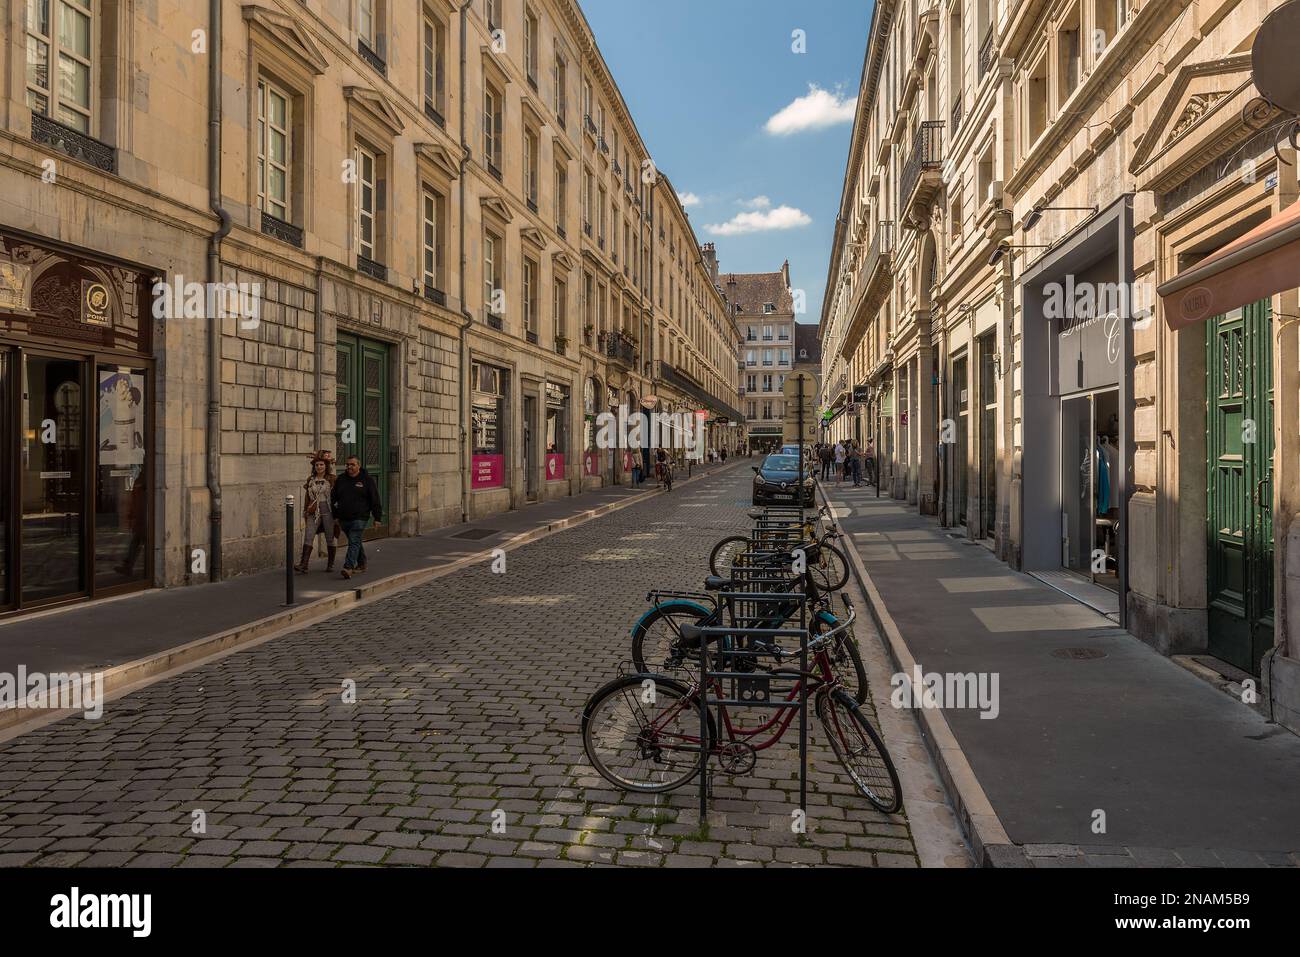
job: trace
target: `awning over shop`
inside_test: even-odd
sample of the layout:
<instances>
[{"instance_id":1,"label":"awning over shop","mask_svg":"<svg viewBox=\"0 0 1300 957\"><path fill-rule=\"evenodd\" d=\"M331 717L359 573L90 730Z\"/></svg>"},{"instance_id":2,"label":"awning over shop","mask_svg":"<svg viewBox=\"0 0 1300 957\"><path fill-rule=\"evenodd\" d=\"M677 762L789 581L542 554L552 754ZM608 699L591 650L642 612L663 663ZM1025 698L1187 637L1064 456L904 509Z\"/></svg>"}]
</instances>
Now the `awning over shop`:
<instances>
[{"instance_id":1,"label":"awning over shop","mask_svg":"<svg viewBox=\"0 0 1300 957\"><path fill-rule=\"evenodd\" d=\"M1296 287L1300 286L1300 201L1157 288L1169 327L1176 330Z\"/></svg>"}]
</instances>

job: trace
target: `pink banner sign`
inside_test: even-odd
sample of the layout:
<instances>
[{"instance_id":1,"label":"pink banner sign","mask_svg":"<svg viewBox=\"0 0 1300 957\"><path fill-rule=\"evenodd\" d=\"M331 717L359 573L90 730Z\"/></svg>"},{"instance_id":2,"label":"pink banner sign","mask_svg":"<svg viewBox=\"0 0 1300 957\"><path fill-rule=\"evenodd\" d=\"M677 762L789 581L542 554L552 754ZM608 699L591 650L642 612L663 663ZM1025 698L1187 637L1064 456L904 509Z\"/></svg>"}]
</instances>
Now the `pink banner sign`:
<instances>
[{"instance_id":1,"label":"pink banner sign","mask_svg":"<svg viewBox=\"0 0 1300 957\"><path fill-rule=\"evenodd\" d=\"M595 477L600 475L599 462L596 452L589 451L584 454L584 474L589 477Z\"/></svg>"},{"instance_id":2,"label":"pink banner sign","mask_svg":"<svg viewBox=\"0 0 1300 957\"><path fill-rule=\"evenodd\" d=\"M546 456L545 468L547 481L553 481L562 480L566 477L565 468L565 455L558 453L548 453Z\"/></svg>"},{"instance_id":3,"label":"pink banner sign","mask_svg":"<svg viewBox=\"0 0 1300 957\"><path fill-rule=\"evenodd\" d=\"M633 467L634 461L633 453L629 450L623 450L623 472L630 473Z\"/></svg>"},{"instance_id":4,"label":"pink banner sign","mask_svg":"<svg viewBox=\"0 0 1300 957\"><path fill-rule=\"evenodd\" d=\"M472 467L471 484L473 489L486 489L503 487L504 481L504 455L473 455L472 460Z\"/></svg>"}]
</instances>

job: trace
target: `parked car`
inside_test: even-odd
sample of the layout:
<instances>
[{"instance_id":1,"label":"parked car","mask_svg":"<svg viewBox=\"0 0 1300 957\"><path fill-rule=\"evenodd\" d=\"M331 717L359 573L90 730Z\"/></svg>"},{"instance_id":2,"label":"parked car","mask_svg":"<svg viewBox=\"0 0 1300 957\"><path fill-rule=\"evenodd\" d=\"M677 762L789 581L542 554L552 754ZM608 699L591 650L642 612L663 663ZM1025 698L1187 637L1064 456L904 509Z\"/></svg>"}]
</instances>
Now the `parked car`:
<instances>
[{"instance_id":1,"label":"parked car","mask_svg":"<svg viewBox=\"0 0 1300 957\"><path fill-rule=\"evenodd\" d=\"M799 455L774 453L767 456L761 465L753 467L754 473L752 505L802 504L806 507L812 506L814 501L814 481L809 474L799 475Z\"/></svg>"}]
</instances>

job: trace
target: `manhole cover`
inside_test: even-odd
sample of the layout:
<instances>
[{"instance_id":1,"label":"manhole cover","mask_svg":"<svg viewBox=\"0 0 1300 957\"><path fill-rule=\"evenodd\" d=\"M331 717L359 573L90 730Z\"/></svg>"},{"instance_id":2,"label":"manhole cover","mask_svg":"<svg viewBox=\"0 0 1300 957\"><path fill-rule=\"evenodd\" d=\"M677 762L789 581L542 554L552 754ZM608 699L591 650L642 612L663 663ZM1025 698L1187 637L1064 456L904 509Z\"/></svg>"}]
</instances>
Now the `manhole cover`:
<instances>
[{"instance_id":1,"label":"manhole cover","mask_svg":"<svg viewBox=\"0 0 1300 957\"><path fill-rule=\"evenodd\" d=\"M471 529L449 536L454 539L481 540L499 534L499 530L483 529Z\"/></svg>"},{"instance_id":2,"label":"manhole cover","mask_svg":"<svg viewBox=\"0 0 1300 957\"><path fill-rule=\"evenodd\" d=\"M1098 649L1092 648L1062 648L1051 652L1054 657L1071 660L1093 660L1107 657L1106 653Z\"/></svg>"}]
</instances>

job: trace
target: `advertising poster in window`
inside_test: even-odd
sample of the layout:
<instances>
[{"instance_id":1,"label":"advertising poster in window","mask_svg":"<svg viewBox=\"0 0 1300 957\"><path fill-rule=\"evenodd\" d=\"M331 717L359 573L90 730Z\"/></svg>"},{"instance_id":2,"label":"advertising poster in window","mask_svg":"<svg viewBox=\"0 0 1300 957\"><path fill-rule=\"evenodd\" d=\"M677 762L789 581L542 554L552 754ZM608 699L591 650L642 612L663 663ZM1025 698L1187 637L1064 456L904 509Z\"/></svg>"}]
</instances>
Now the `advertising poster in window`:
<instances>
[{"instance_id":1,"label":"advertising poster in window","mask_svg":"<svg viewBox=\"0 0 1300 957\"><path fill-rule=\"evenodd\" d=\"M568 436L569 396L568 390L553 383L546 383L546 452L545 461L546 479L551 482L566 479L565 464L565 456L567 452Z\"/></svg>"},{"instance_id":2,"label":"advertising poster in window","mask_svg":"<svg viewBox=\"0 0 1300 957\"><path fill-rule=\"evenodd\" d=\"M471 463L471 488L475 490L499 488L504 486L504 452L501 442L501 398L476 397L472 408L472 419L474 438L474 450Z\"/></svg>"},{"instance_id":3,"label":"advertising poster in window","mask_svg":"<svg viewBox=\"0 0 1300 957\"><path fill-rule=\"evenodd\" d=\"M145 459L144 435L145 431L145 379L144 375L100 369L98 373L99 464L117 469L128 469L143 466Z\"/></svg>"}]
</instances>

